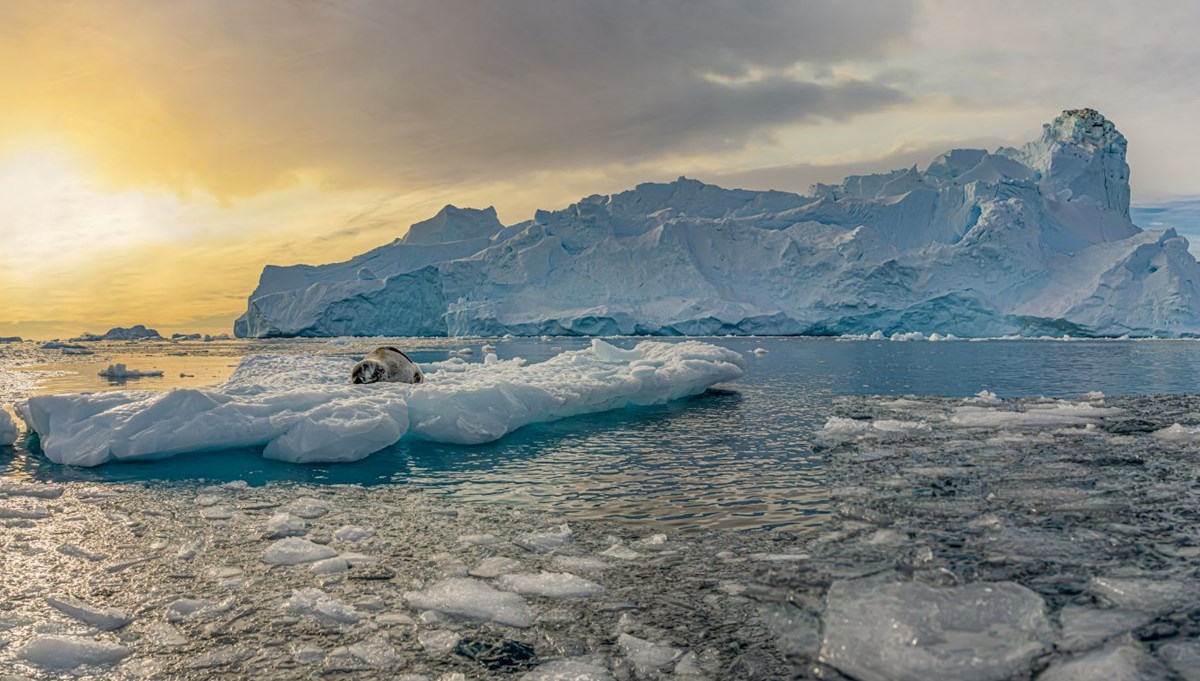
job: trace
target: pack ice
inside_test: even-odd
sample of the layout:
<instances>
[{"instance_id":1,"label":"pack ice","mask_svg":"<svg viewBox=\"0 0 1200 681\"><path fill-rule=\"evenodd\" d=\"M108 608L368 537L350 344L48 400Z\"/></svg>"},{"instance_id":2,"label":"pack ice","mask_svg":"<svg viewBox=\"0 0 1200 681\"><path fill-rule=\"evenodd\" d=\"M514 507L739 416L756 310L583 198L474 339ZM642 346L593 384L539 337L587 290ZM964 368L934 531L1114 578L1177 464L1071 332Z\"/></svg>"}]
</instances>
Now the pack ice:
<instances>
[{"instance_id":1,"label":"pack ice","mask_svg":"<svg viewBox=\"0 0 1200 681\"><path fill-rule=\"evenodd\" d=\"M1041 137L1019 148L959 149L942 154L925 167L847 178L839 185L813 185L810 195L722 188L683 178L668 184L643 184L619 194L590 196L560 211L537 211L532 220L504 227L493 211L447 207L394 242L339 264L267 267L234 329L237 336L647 334L900 334L935 330L957 336L1176 335L1200 332L1200 266L1175 230L1144 231L1131 223L1126 138L1097 111L1067 110L1044 127Z\"/></svg>"},{"instance_id":2,"label":"pack ice","mask_svg":"<svg viewBox=\"0 0 1200 681\"><path fill-rule=\"evenodd\" d=\"M33 397L17 408L28 427L39 435L44 454L57 463L92 467L112 460L161 458L184 453L261 446L265 457L295 462L355 461L391 445L407 434L432 441L465 444L487 443L527 424L637 405L657 404L700 393L717 383L742 377L745 366L744 357L733 351L697 341L674 343L644 341L625 351L596 338L588 349L564 352L542 363L529 365L519 359L473 364L457 359L426 367L426 381L417 385L386 383L354 385L348 383L352 359L314 356L257 355L244 358L228 382L212 389L176 389L168 392L130 391Z\"/></svg>"}]
</instances>

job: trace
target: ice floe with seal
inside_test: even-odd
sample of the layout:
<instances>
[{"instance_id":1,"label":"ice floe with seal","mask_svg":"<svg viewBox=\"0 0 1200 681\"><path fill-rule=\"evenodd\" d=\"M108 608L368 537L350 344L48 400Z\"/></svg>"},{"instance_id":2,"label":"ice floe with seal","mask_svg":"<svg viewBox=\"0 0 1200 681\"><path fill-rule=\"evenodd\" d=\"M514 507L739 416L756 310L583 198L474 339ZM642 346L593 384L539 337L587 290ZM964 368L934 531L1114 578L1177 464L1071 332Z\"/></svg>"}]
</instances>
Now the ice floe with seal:
<instances>
[{"instance_id":1,"label":"ice floe with seal","mask_svg":"<svg viewBox=\"0 0 1200 681\"><path fill-rule=\"evenodd\" d=\"M631 406L659 404L701 393L715 384L742 377L746 364L740 353L698 341L672 343L645 341L626 351L595 338L590 348L564 352L536 365L517 358L475 365L457 359L428 365L427 380L421 384L348 384L351 359L319 356L254 355L244 358L227 382L212 389L179 388L167 392L137 391L37 396L17 406L20 416L39 436L42 450L53 462L90 467L114 460L165 458L177 454L262 446L264 457L294 462L356 461L391 445L406 435L455 445L491 442L524 425Z\"/></svg>"}]
</instances>

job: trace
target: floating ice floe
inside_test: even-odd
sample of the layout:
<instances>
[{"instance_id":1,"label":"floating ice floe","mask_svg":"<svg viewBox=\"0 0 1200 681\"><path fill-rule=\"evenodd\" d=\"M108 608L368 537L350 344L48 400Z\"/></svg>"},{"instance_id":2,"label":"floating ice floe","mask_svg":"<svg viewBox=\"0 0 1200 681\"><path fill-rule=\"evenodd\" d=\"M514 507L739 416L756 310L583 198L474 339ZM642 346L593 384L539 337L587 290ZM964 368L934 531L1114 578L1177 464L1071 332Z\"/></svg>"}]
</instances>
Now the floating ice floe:
<instances>
[{"instance_id":1,"label":"floating ice floe","mask_svg":"<svg viewBox=\"0 0 1200 681\"><path fill-rule=\"evenodd\" d=\"M323 624L334 625L353 625L360 621L361 617L354 608L333 598L323 591L313 588L295 590L285 604L286 610L294 614L310 617Z\"/></svg>"},{"instance_id":2,"label":"floating ice floe","mask_svg":"<svg viewBox=\"0 0 1200 681\"><path fill-rule=\"evenodd\" d=\"M478 580L467 578L449 578L436 583L421 591L407 591L404 595L410 607L421 610L433 610L449 616L473 620L489 621L520 628L528 627L533 623L532 615L524 599L517 594L499 591Z\"/></svg>"},{"instance_id":3,"label":"floating ice floe","mask_svg":"<svg viewBox=\"0 0 1200 681\"><path fill-rule=\"evenodd\" d=\"M264 563L280 565L292 565L313 562L333 557L338 554L331 548L297 537L289 537L279 540L272 544L267 550L264 557Z\"/></svg>"},{"instance_id":4,"label":"floating ice floe","mask_svg":"<svg viewBox=\"0 0 1200 681\"><path fill-rule=\"evenodd\" d=\"M21 658L36 665L49 668L70 669L83 665L104 665L117 663L130 654L131 650L125 646L107 641L91 639L78 636L40 636L29 642L19 653Z\"/></svg>"},{"instance_id":5,"label":"floating ice floe","mask_svg":"<svg viewBox=\"0 0 1200 681\"><path fill-rule=\"evenodd\" d=\"M503 589L524 595L530 595L554 598L587 598L602 595L605 590L601 585L569 573L561 573L541 572L540 574L526 573L501 575L496 582Z\"/></svg>"},{"instance_id":6,"label":"floating ice floe","mask_svg":"<svg viewBox=\"0 0 1200 681\"><path fill-rule=\"evenodd\" d=\"M427 440L461 444L487 443L527 424L637 405L657 404L700 393L715 384L743 376L745 359L734 351L699 342L669 343L646 341L627 351L596 339L588 349L561 353L543 363L528 365L522 360L500 360L484 365L453 361L433 365L422 384L349 384L350 358L254 355L243 359L228 382L209 390L181 388L166 392L136 391L38 396L17 407L29 428L38 433L45 456L58 463L91 467L113 460L162 458L178 454L246 447L264 447L264 457L295 462L354 461L391 445L407 434Z\"/></svg>"}]
</instances>

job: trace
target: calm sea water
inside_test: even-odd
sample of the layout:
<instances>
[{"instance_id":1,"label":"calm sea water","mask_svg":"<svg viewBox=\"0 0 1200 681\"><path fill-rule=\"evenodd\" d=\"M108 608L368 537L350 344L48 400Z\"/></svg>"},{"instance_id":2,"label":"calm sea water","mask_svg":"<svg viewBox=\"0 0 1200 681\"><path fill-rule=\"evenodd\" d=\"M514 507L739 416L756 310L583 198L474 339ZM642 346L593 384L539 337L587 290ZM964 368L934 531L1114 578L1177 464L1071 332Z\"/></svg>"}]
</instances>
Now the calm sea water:
<instances>
[{"instance_id":1,"label":"calm sea water","mask_svg":"<svg viewBox=\"0 0 1200 681\"><path fill-rule=\"evenodd\" d=\"M338 484L401 484L439 491L459 500L546 505L579 517L617 519L679 528L775 528L818 523L829 508L819 457L812 452L815 433L824 423L836 396L856 394L966 396L987 388L1002 396L1070 396L1097 389L1109 395L1200 392L1200 341L1076 341L899 342L796 338L741 338L711 340L747 354L747 376L694 398L659 407L629 409L526 427L495 443L470 447L406 441L354 464L298 465L263 460L256 451L235 451L81 469L53 465L35 451L0 449L0 475L51 480L140 481L242 479L254 484L282 480ZM358 356L381 341L361 340L345 342L286 340L155 346L104 346L84 364L44 362L25 369L65 372L41 379L38 393L211 384L228 376L240 356L252 352L318 352ZM587 346L588 340L555 338L496 341L499 356L541 361L559 352ZM97 369L117 360L139 369L163 369L165 377L114 385L94 375ZM418 362L441 360L463 340L400 341ZM636 339L617 339L616 345L632 346ZM748 354L761 346L768 354Z\"/></svg>"}]
</instances>

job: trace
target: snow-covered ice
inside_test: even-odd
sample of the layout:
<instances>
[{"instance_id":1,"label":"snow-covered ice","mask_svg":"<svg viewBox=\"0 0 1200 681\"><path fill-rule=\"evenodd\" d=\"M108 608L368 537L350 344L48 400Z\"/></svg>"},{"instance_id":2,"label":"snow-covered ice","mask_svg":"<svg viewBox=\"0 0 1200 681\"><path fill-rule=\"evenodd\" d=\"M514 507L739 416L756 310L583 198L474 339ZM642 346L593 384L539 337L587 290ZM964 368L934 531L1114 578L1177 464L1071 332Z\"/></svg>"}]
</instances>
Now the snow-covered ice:
<instances>
[{"instance_id":1,"label":"snow-covered ice","mask_svg":"<svg viewBox=\"0 0 1200 681\"><path fill-rule=\"evenodd\" d=\"M524 595L538 596L554 598L588 598L602 595L605 591L601 585L584 578L568 573L541 572L541 573L527 573L507 574L499 576L496 581L500 588Z\"/></svg>"},{"instance_id":2,"label":"snow-covered ice","mask_svg":"<svg viewBox=\"0 0 1200 681\"><path fill-rule=\"evenodd\" d=\"M305 520L286 512L279 512L269 518L266 524L265 537L272 539L278 539L304 535L307 531L307 524Z\"/></svg>"},{"instance_id":3,"label":"snow-covered ice","mask_svg":"<svg viewBox=\"0 0 1200 681\"><path fill-rule=\"evenodd\" d=\"M1044 126L1041 136L1018 148L956 149L936 157L924 167L847 177L839 184L814 184L808 195L723 188L684 178L670 183L645 183L618 194L589 196L561 210L538 210L530 220L505 227L493 211L448 207L395 241L341 263L265 268L234 333L244 337L367 335L440 336L671 334L850 334L898 340L951 340L954 336L1179 335L1200 333L1200 287L1200 265L1175 229L1142 230L1131 222L1127 141L1111 122L1092 109L1067 110Z\"/></svg>"},{"instance_id":4,"label":"snow-covered ice","mask_svg":"<svg viewBox=\"0 0 1200 681\"><path fill-rule=\"evenodd\" d=\"M669 343L645 341L626 351L596 339L589 349L565 352L537 365L514 359L484 365L461 362L445 362L426 373L427 381L417 385L382 383L362 386L347 384L351 358L259 355L244 358L228 382L211 390L180 388L166 392L135 391L37 396L18 406L26 424L40 435L43 452L56 462L90 467L113 460L143 459L239 447L264 447L265 457L297 462L358 460L394 443L407 434L427 440L464 444L488 443L526 424L636 405L658 404L699 393L718 383L742 377L745 361L737 352L699 342Z\"/></svg>"},{"instance_id":5,"label":"snow-covered ice","mask_svg":"<svg viewBox=\"0 0 1200 681\"><path fill-rule=\"evenodd\" d=\"M353 607L339 601L320 589L309 588L295 590L285 604L285 608L289 613L310 617L323 624L332 625L352 625L358 623L362 618Z\"/></svg>"},{"instance_id":6,"label":"snow-covered ice","mask_svg":"<svg viewBox=\"0 0 1200 681\"><path fill-rule=\"evenodd\" d=\"M549 552L567 545L573 541L573 533L568 524L564 523L558 527L527 533L515 538L513 543L528 550L536 552Z\"/></svg>"},{"instance_id":7,"label":"snow-covered ice","mask_svg":"<svg viewBox=\"0 0 1200 681\"><path fill-rule=\"evenodd\" d=\"M7 410L0 404L0 446L5 446L14 444L20 435L19 429Z\"/></svg>"},{"instance_id":8,"label":"snow-covered ice","mask_svg":"<svg viewBox=\"0 0 1200 681\"><path fill-rule=\"evenodd\" d=\"M70 669L83 665L108 665L117 663L130 654L130 648L111 641L93 639L77 636L40 636L25 645L20 652L21 658L39 666L51 668Z\"/></svg>"},{"instance_id":9,"label":"snow-covered ice","mask_svg":"<svg viewBox=\"0 0 1200 681\"><path fill-rule=\"evenodd\" d=\"M529 627L533 621L531 611L523 598L516 594L499 591L478 580L469 578L449 578L436 583L423 590L406 592L404 596L412 608L435 610L450 616L473 620L489 621L520 628Z\"/></svg>"}]
</instances>

